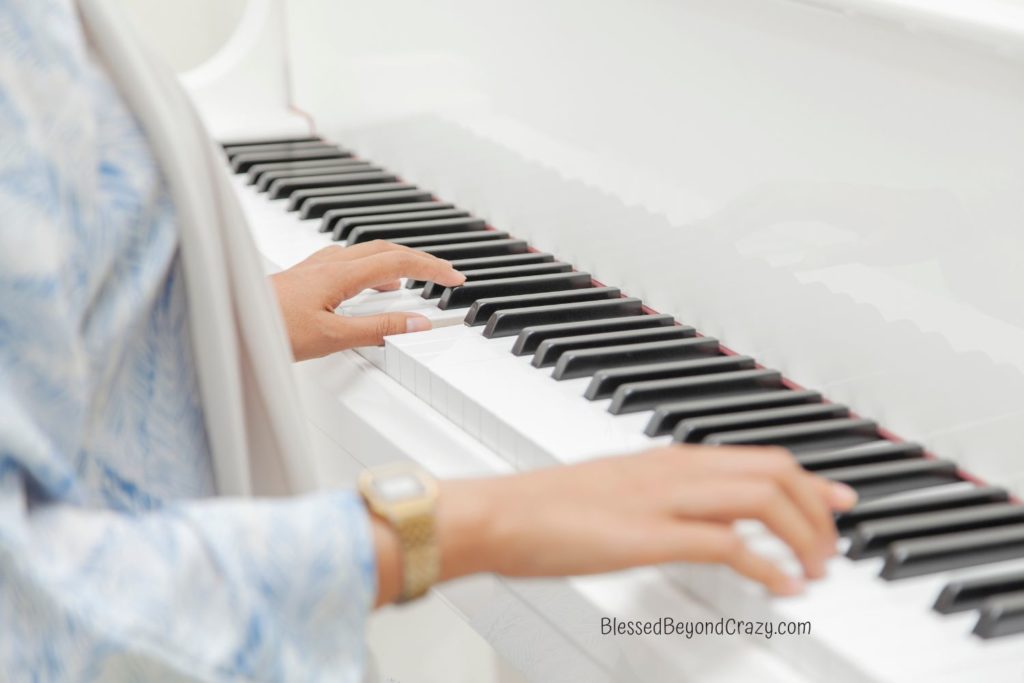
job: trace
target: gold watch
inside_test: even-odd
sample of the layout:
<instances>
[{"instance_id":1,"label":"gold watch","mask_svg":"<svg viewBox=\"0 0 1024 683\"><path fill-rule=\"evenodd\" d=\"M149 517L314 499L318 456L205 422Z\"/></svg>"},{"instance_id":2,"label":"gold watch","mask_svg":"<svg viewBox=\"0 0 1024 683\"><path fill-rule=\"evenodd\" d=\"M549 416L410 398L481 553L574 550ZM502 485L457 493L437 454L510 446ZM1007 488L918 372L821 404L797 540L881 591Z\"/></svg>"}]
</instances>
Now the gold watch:
<instances>
[{"instance_id":1,"label":"gold watch","mask_svg":"<svg viewBox=\"0 0 1024 683\"><path fill-rule=\"evenodd\" d=\"M438 490L437 481L422 469L410 463L400 463L364 470L360 476L358 485L360 493L371 511L392 525L398 537L402 556L402 587L398 602L406 602L422 596L438 579L440 571L440 555L435 528L435 513Z\"/></svg>"}]
</instances>

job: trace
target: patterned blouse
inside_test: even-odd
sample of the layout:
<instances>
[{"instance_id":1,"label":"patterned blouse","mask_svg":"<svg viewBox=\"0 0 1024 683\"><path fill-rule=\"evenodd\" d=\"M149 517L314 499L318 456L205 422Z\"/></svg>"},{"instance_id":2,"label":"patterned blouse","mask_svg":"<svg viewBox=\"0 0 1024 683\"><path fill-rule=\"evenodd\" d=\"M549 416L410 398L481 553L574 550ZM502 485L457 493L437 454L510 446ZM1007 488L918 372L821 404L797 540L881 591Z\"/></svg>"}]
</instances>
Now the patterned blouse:
<instances>
[{"instance_id":1,"label":"patterned blouse","mask_svg":"<svg viewBox=\"0 0 1024 683\"><path fill-rule=\"evenodd\" d=\"M71 0L0 0L0 679L14 681L314 680L359 681L364 667L364 628L376 589L374 559L365 510L352 491L273 501L214 499L214 480L192 354L174 206L139 125L90 53Z\"/></svg>"}]
</instances>

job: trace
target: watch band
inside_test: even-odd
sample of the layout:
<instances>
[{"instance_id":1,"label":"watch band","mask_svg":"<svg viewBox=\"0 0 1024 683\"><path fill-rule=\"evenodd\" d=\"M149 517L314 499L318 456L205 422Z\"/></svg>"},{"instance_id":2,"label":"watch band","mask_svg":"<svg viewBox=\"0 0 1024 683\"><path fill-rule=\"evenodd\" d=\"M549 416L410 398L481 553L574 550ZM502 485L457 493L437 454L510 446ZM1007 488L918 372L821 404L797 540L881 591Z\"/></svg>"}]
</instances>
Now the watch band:
<instances>
[{"instance_id":1,"label":"watch band","mask_svg":"<svg viewBox=\"0 0 1024 683\"><path fill-rule=\"evenodd\" d=\"M436 480L420 468L408 463L366 469L359 478L359 490L370 510L390 524L394 529L399 542L401 557L401 587L398 603L407 602L421 596L438 581L440 573L440 552L436 534L435 511L438 492ZM384 495L377 489L377 484L396 478L414 478L418 486L418 491L397 497Z\"/></svg>"}]
</instances>

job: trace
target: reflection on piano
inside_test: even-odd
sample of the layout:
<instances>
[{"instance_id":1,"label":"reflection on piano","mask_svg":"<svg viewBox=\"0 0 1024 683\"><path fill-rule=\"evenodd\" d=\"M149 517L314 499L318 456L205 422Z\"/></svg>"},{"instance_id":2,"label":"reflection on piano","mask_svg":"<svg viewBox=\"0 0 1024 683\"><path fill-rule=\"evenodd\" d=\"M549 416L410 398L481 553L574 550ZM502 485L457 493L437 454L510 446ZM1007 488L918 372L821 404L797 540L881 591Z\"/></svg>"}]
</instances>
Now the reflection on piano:
<instances>
[{"instance_id":1,"label":"reflection on piano","mask_svg":"<svg viewBox=\"0 0 1024 683\"><path fill-rule=\"evenodd\" d=\"M400 3L385 15L367 5L302 1L289 6L289 41L278 35L280 6L270 0L255 0L239 36L206 70L186 78L225 152L261 250L272 268L287 267L325 245L385 239L447 258L468 277L458 288L410 281L399 292L364 292L338 309L342 316L413 310L433 319L434 330L389 338L386 346L307 363L311 420L363 464L387 450L419 458L442 475L540 467L669 443L770 444L788 448L803 467L858 489L860 505L837 519L844 543L826 578L797 598L776 600L718 566L669 567L612 578L443 590L506 655L538 680L659 680L668 674L704 680L759 676L766 680L1020 680L1024 674L1024 475L1019 452L1024 424L1024 326L1019 309L1022 198L1024 19L1009 3L989 0L964 11L934 9L909 0L762 0L578 3ZM664 616L683 607L705 616L812 622L811 636L749 643L595 641L595 614ZM281 106L249 127L213 88L268 60L267 50L287 52L292 83L276 82ZM792 564L779 542L754 524L743 530L752 546ZM312 115L318 135L294 106Z\"/></svg>"}]
</instances>

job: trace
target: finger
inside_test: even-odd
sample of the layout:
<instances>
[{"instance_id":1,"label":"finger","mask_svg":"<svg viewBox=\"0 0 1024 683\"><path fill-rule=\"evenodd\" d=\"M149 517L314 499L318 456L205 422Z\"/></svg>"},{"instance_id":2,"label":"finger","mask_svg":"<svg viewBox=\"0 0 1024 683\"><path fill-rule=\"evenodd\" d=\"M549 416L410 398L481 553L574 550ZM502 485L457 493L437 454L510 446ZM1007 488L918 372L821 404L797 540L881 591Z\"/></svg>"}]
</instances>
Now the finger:
<instances>
[{"instance_id":1,"label":"finger","mask_svg":"<svg viewBox=\"0 0 1024 683\"><path fill-rule=\"evenodd\" d=\"M381 346L384 342L384 337L399 334L429 330L432 326L429 319L421 315L409 313L390 313L370 316L350 317L326 312L322 314L333 318L329 324L330 334L333 351L365 346Z\"/></svg>"},{"instance_id":2,"label":"finger","mask_svg":"<svg viewBox=\"0 0 1024 683\"><path fill-rule=\"evenodd\" d=\"M741 538L729 527L717 524L696 522L677 525L676 542L680 552L677 561L683 561L725 564L738 573L765 586L774 593L781 595L792 595L800 592L803 586L801 581L788 575L772 561L749 550Z\"/></svg>"},{"instance_id":3,"label":"finger","mask_svg":"<svg viewBox=\"0 0 1024 683\"><path fill-rule=\"evenodd\" d=\"M375 286L374 289L379 292L395 291L399 289L402 283L398 280L394 280L394 281Z\"/></svg>"},{"instance_id":4,"label":"finger","mask_svg":"<svg viewBox=\"0 0 1024 683\"><path fill-rule=\"evenodd\" d=\"M375 240L346 247L338 245L333 245L320 249L305 260L306 263L338 263L351 261L386 252L403 252L422 253L405 246L382 240Z\"/></svg>"},{"instance_id":5,"label":"finger","mask_svg":"<svg viewBox=\"0 0 1024 683\"><path fill-rule=\"evenodd\" d=\"M423 253L412 251L386 251L386 252L343 263L330 264L324 267L329 268L334 280L331 291L335 292L336 300L333 307L362 290L386 284L405 277L436 282L444 286L453 286L461 284L465 281L465 276L453 269L448 262Z\"/></svg>"},{"instance_id":6,"label":"finger","mask_svg":"<svg viewBox=\"0 0 1024 683\"><path fill-rule=\"evenodd\" d=\"M679 513L683 518L711 520L728 523L741 519L755 519L760 521L792 549L809 578L822 578L825 573L825 557L820 538L811 522L778 484L770 479L729 479L727 480L702 482L696 490L686 492L679 502Z\"/></svg>"},{"instance_id":7,"label":"finger","mask_svg":"<svg viewBox=\"0 0 1024 683\"><path fill-rule=\"evenodd\" d=\"M720 451L712 468L719 473L729 476L769 478L777 482L800 509L816 531L822 551L827 555L834 554L838 536L826 493L828 489L820 484L821 479L804 471L786 450L775 448L737 448ZM702 457L715 457L714 452Z\"/></svg>"}]
</instances>

